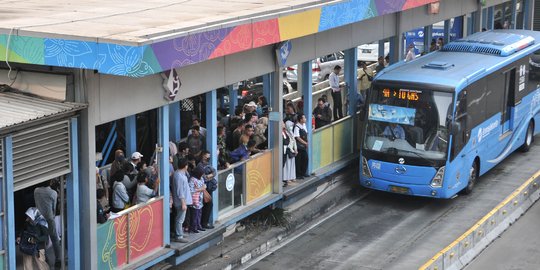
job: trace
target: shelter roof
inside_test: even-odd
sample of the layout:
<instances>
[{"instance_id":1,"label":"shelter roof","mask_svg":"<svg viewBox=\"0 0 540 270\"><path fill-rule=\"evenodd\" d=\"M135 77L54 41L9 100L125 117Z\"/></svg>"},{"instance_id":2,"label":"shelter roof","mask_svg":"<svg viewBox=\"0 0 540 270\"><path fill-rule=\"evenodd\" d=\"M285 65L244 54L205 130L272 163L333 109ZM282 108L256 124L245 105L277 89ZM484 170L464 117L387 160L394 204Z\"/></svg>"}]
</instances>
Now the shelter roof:
<instances>
[{"instance_id":1,"label":"shelter roof","mask_svg":"<svg viewBox=\"0 0 540 270\"><path fill-rule=\"evenodd\" d=\"M56 101L39 98L17 93L5 92L0 92L0 134L4 134L18 127L23 125L64 115L77 111L87 106L83 104Z\"/></svg>"},{"instance_id":2,"label":"shelter roof","mask_svg":"<svg viewBox=\"0 0 540 270\"><path fill-rule=\"evenodd\" d=\"M312 34L378 16L421 6L439 0L336 0L332 1L310 0L157 0L150 1L144 0L125 1L121 0L3 0L0 20L0 60L14 62L53 66L93 69L101 73L125 76L141 77L223 56Z\"/></svg>"}]
</instances>

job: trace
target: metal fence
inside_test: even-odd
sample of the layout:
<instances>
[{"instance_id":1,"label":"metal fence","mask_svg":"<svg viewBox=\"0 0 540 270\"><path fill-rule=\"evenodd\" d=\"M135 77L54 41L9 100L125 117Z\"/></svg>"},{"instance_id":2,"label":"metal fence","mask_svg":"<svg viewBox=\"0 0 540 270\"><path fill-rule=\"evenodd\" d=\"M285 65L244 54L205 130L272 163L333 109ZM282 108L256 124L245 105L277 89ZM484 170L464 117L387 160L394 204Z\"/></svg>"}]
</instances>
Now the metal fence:
<instances>
[{"instance_id":1,"label":"metal fence","mask_svg":"<svg viewBox=\"0 0 540 270\"><path fill-rule=\"evenodd\" d=\"M312 138L312 157L310 160L313 171L319 170L356 152L357 146L354 145L354 122L356 117L347 116L327 126L314 130Z\"/></svg>"},{"instance_id":2,"label":"metal fence","mask_svg":"<svg viewBox=\"0 0 540 270\"><path fill-rule=\"evenodd\" d=\"M138 204L116 214L113 218L109 219L106 223L98 225L97 229L98 255L98 269L114 269L124 267L132 263L141 257L149 254L164 246L164 242L163 221L163 197L154 198L143 204Z\"/></svg>"}]
</instances>

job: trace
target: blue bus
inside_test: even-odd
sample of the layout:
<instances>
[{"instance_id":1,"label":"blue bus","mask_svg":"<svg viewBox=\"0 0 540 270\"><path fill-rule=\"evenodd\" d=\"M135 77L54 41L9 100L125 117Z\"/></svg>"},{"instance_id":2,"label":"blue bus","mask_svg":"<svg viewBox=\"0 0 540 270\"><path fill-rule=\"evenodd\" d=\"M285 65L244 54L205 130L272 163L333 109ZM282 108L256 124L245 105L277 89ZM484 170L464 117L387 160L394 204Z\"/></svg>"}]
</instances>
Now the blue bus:
<instances>
[{"instance_id":1,"label":"blue bus","mask_svg":"<svg viewBox=\"0 0 540 270\"><path fill-rule=\"evenodd\" d=\"M365 128L362 132L361 165L360 181L363 186L373 189L410 195L437 198L452 198L459 192L467 194L472 191L478 178L496 165L518 148L528 152L536 134L540 132L540 32L521 30L496 30L478 33L445 45L442 50L425 55L409 62L401 62L382 70L374 79L366 100Z\"/></svg>"}]
</instances>

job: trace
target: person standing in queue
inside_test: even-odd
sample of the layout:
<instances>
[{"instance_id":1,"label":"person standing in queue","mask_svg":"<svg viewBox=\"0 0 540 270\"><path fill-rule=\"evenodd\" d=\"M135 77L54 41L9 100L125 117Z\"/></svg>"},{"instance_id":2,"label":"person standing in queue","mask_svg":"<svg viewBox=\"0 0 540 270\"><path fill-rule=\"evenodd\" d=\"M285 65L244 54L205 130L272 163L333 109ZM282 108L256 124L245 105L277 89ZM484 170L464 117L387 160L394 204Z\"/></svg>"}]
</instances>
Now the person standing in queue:
<instances>
[{"instance_id":1,"label":"person standing in queue","mask_svg":"<svg viewBox=\"0 0 540 270\"><path fill-rule=\"evenodd\" d=\"M330 124L332 115L331 116L331 112L330 108L324 105L324 99L319 97L318 101L317 106L313 111L312 113L315 120L315 128L319 128L324 126Z\"/></svg>"},{"instance_id":2,"label":"person standing in queue","mask_svg":"<svg viewBox=\"0 0 540 270\"><path fill-rule=\"evenodd\" d=\"M334 101L333 108L333 113L334 121L336 121L343 117L342 107L342 103L341 88L339 84L340 79L339 78L339 74L341 71L341 66L337 65L336 65L332 73L330 73L329 78L329 83L332 93L333 103Z\"/></svg>"}]
</instances>

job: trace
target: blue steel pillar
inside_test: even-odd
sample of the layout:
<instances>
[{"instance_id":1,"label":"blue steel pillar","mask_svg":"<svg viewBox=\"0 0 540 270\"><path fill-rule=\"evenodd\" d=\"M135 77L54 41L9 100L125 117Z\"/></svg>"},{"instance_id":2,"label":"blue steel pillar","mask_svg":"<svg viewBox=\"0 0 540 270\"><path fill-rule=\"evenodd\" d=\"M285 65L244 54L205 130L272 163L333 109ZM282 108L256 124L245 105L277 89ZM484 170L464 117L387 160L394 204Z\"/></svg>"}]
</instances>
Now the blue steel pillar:
<instances>
[{"instance_id":1,"label":"blue steel pillar","mask_svg":"<svg viewBox=\"0 0 540 270\"><path fill-rule=\"evenodd\" d=\"M451 21L449 20L445 20L444 23L444 29L443 40L444 44L445 44L449 43L450 39L450 25Z\"/></svg>"},{"instance_id":2,"label":"blue steel pillar","mask_svg":"<svg viewBox=\"0 0 540 270\"><path fill-rule=\"evenodd\" d=\"M511 24L510 29L516 29L517 18L517 14L516 10L517 0L512 0L511 5Z\"/></svg>"},{"instance_id":3,"label":"blue steel pillar","mask_svg":"<svg viewBox=\"0 0 540 270\"><path fill-rule=\"evenodd\" d=\"M492 6L487 8L487 23L486 28L491 30L494 29L494 7Z\"/></svg>"},{"instance_id":4,"label":"blue steel pillar","mask_svg":"<svg viewBox=\"0 0 540 270\"><path fill-rule=\"evenodd\" d=\"M169 140L175 142L175 143L180 141L181 137L180 131L181 127L180 114L180 101L178 101L173 103L169 104Z\"/></svg>"},{"instance_id":5,"label":"blue steel pillar","mask_svg":"<svg viewBox=\"0 0 540 270\"><path fill-rule=\"evenodd\" d=\"M487 8L483 8L482 11L482 28L486 28L487 30L487 19L488 15Z\"/></svg>"},{"instance_id":6,"label":"blue steel pillar","mask_svg":"<svg viewBox=\"0 0 540 270\"><path fill-rule=\"evenodd\" d=\"M79 161L78 157L79 153L78 144L78 118L73 117L70 122L71 171L71 172L67 177L66 190L67 188L67 220L68 260L67 265L70 270L80 269L81 262L80 239L80 217L79 213L80 209L79 204Z\"/></svg>"},{"instance_id":7,"label":"blue steel pillar","mask_svg":"<svg viewBox=\"0 0 540 270\"><path fill-rule=\"evenodd\" d=\"M378 45L378 54L379 58L381 56L385 57L386 56L385 53L385 40L379 40Z\"/></svg>"},{"instance_id":8,"label":"blue steel pillar","mask_svg":"<svg viewBox=\"0 0 540 270\"><path fill-rule=\"evenodd\" d=\"M263 94L267 101L268 102L271 93L272 85L272 77L273 73L269 73L264 75L263 76Z\"/></svg>"},{"instance_id":9,"label":"blue steel pillar","mask_svg":"<svg viewBox=\"0 0 540 270\"><path fill-rule=\"evenodd\" d=\"M13 158L12 137L8 136L4 138L3 144L5 151L5 157L4 164L5 176L4 180L5 186L5 198L4 198L6 213L6 222L5 226L6 226L7 241L6 245L7 249L7 263L8 269L16 270L16 265L15 226L14 222L15 218L14 207L14 189L13 162Z\"/></svg>"},{"instance_id":10,"label":"blue steel pillar","mask_svg":"<svg viewBox=\"0 0 540 270\"><path fill-rule=\"evenodd\" d=\"M312 140L312 117L313 106L312 87L312 70L311 66L312 64L312 60L301 63L302 65L301 74L302 82L301 86L302 94L304 97L304 103L303 108L306 119L306 125L308 140L307 155L308 153L308 164L307 173L310 174L312 173L312 149L313 145Z\"/></svg>"},{"instance_id":11,"label":"blue steel pillar","mask_svg":"<svg viewBox=\"0 0 540 270\"><path fill-rule=\"evenodd\" d=\"M345 55L344 62L345 67L344 72L344 80L348 86L348 92L349 106L348 115L354 116L356 112L357 88L358 81L357 78L357 52L356 48L352 48L344 51Z\"/></svg>"},{"instance_id":12,"label":"blue steel pillar","mask_svg":"<svg viewBox=\"0 0 540 270\"><path fill-rule=\"evenodd\" d=\"M232 85L230 86L229 87L229 114L232 116L234 116L236 106L238 105L238 86Z\"/></svg>"},{"instance_id":13,"label":"blue steel pillar","mask_svg":"<svg viewBox=\"0 0 540 270\"><path fill-rule=\"evenodd\" d=\"M132 115L125 118L125 132L126 144L125 155L126 159L130 158L132 153L136 151L137 151L136 138L136 115Z\"/></svg>"},{"instance_id":14,"label":"blue steel pillar","mask_svg":"<svg viewBox=\"0 0 540 270\"><path fill-rule=\"evenodd\" d=\"M206 107L207 111L206 116L206 127L207 125L206 142L207 149L210 153L210 163L212 167L217 169L218 165L217 142L217 99L217 94L215 89L211 91L206 93ZM212 200L214 203L212 210L212 215L210 221L212 225L216 219L218 215L218 203L217 205L219 195L217 190L212 193Z\"/></svg>"},{"instance_id":15,"label":"blue steel pillar","mask_svg":"<svg viewBox=\"0 0 540 270\"><path fill-rule=\"evenodd\" d=\"M524 0L523 5L523 29L528 30L532 30L532 22L534 15L533 3L531 2L534 0Z\"/></svg>"},{"instance_id":16,"label":"blue steel pillar","mask_svg":"<svg viewBox=\"0 0 540 270\"><path fill-rule=\"evenodd\" d=\"M430 52L429 50L430 48L432 37L432 25L429 25L424 27L424 54L426 54Z\"/></svg>"},{"instance_id":17,"label":"blue steel pillar","mask_svg":"<svg viewBox=\"0 0 540 270\"><path fill-rule=\"evenodd\" d=\"M398 36L394 36L390 38L389 39L389 64L393 64L399 61L400 57L399 48L400 46L397 44L402 41L401 40Z\"/></svg>"},{"instance_id":18,"label":"blue steel pillar","mask_svg":"<svg viewBox=\"0 0 540 270\"><path fill-rule=\"evenodd\" d=\"M168 145L169 139L169 105L164 105L158 109L158 144L162 147L161 151L157 153L159 167L160 187L160 193L163 198L163 240L165 245L170 244L170 222L169 195L170 197L169 182L169 149Z\"/></svg>"},{"instance_id":19,"label":"blue steel pillar","mask_svg":"<svg viewBox=\"0 0 540 270\"><path fill-rule=\"evenodd\" d=\"M280 81L281 83L281 88L283 84L278 78L276 78L276 72L272 72L268 74L270 79L269 86L269 95L266 97L269 108L269 113L270 115L272 109L272 111L281 111L282 106L282 102L280 106L276 107L275 107L277 103L274 103L274 102L276 98L280 100L282 100L282 98L278 95L276 93L279 87L280 86L276 85L276 81ZM267 141L268 145L268 149L270 149L274 148L274 137L270 134L273 134L274 129L274 125L269 124L267 128L268 130L268 136Z\"/></svg>"}]
</instances>

